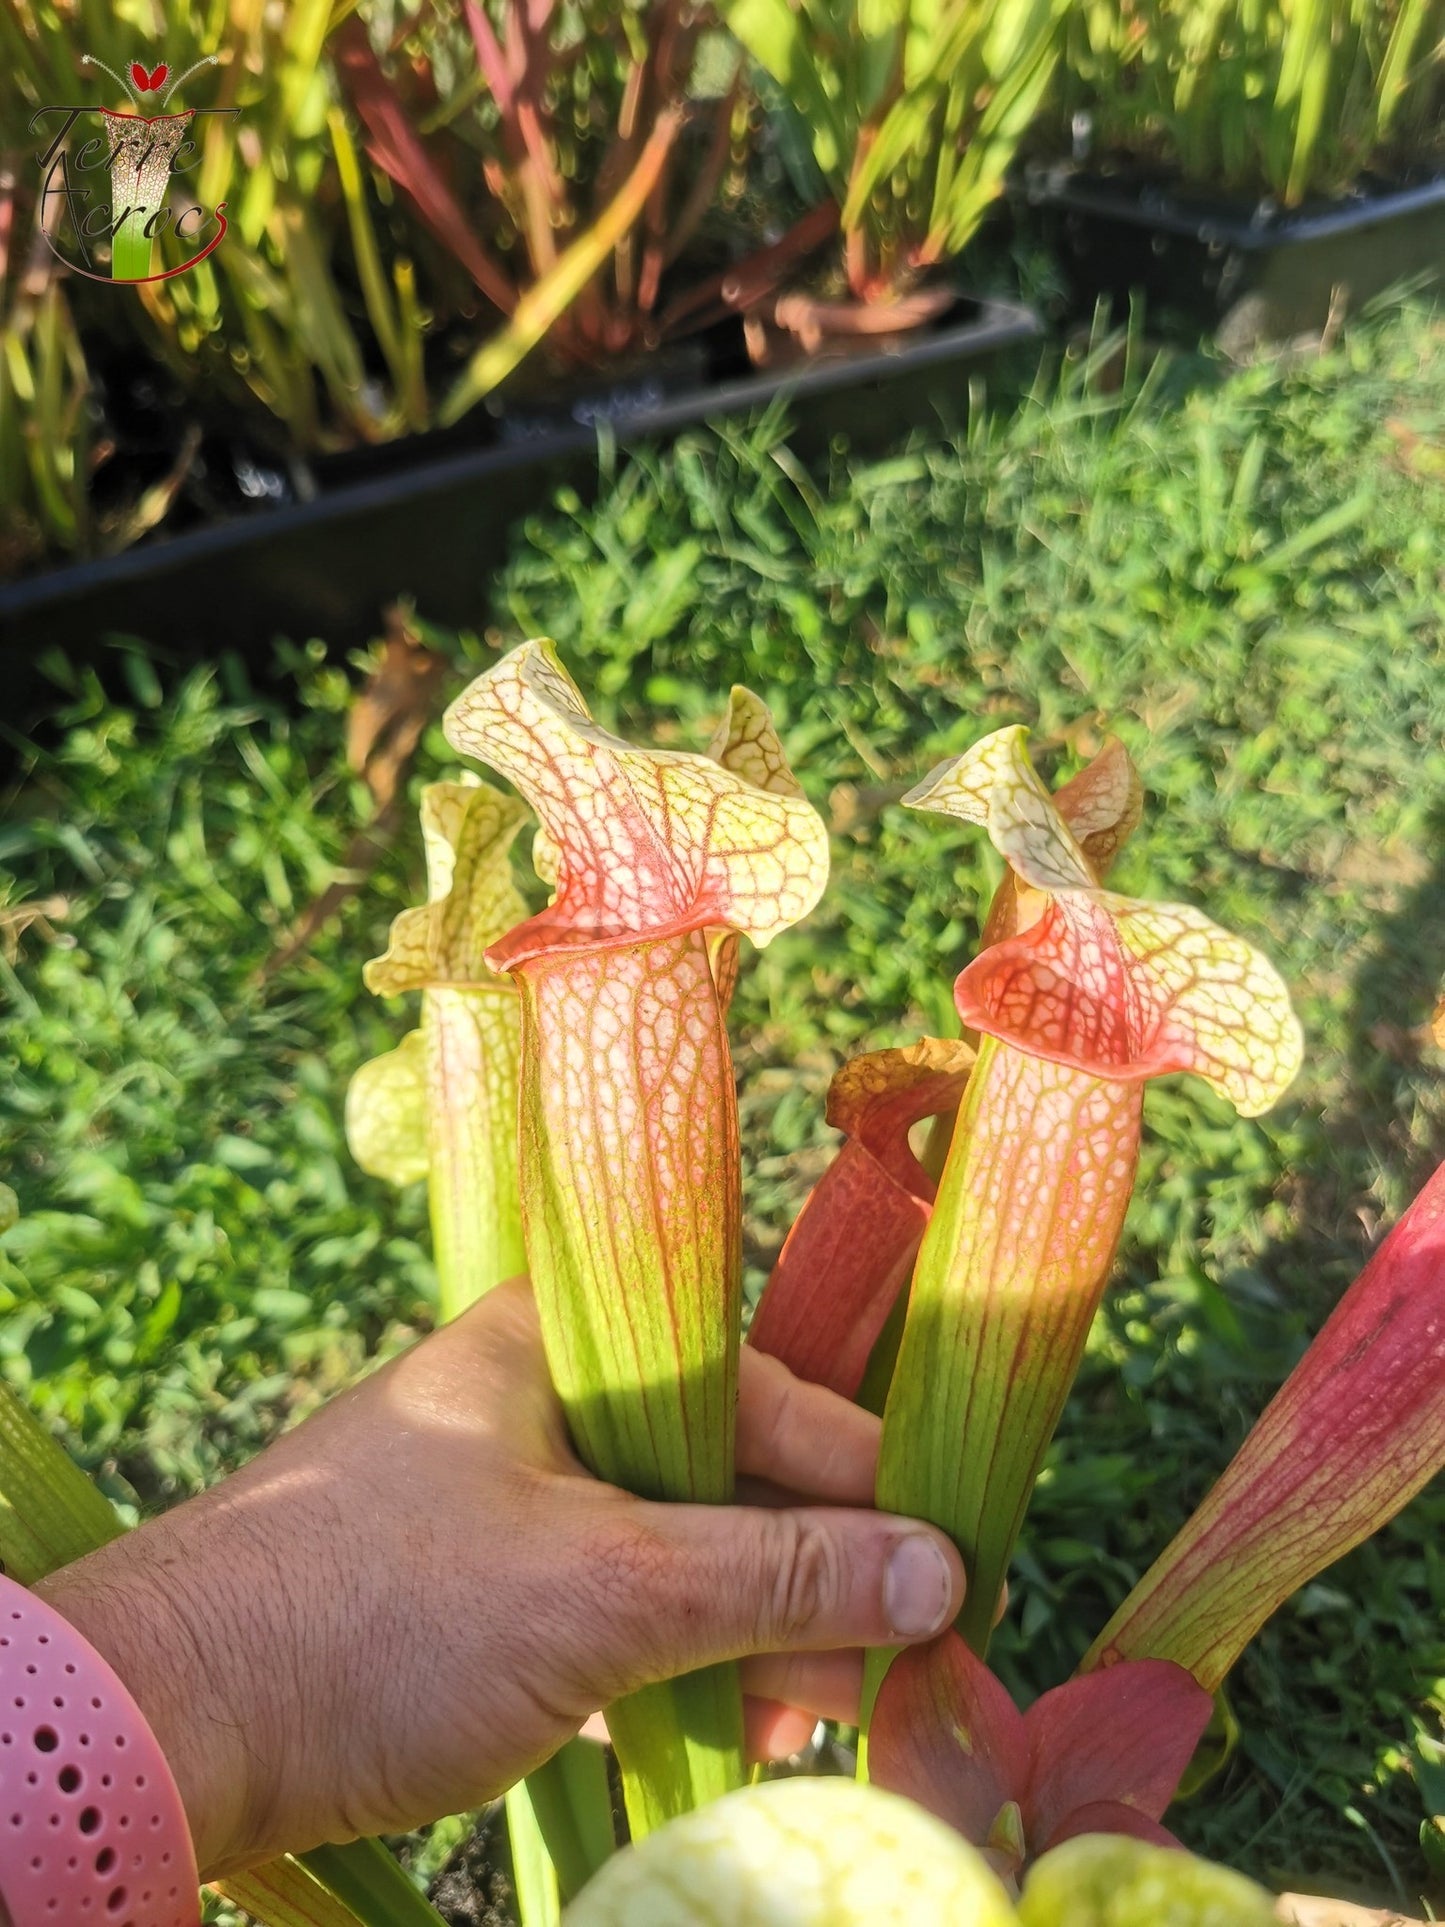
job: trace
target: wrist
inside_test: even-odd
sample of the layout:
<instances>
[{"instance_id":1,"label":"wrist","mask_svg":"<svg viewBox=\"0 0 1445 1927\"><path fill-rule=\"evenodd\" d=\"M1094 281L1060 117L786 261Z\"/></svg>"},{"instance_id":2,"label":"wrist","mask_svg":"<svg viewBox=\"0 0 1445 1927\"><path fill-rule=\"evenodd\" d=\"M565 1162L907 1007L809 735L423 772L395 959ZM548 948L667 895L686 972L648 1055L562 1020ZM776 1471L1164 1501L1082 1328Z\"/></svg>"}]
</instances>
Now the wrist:
<instances>
[{"instance_id":1,"label":"wrist","mask_svg":"<svg viewBox=\"0 0 1445 1927\"><path fill-rule=\"evenodd\" d=\"M36 1597L62 1616L111 1668L134 1699L166 1759L181 1798L203 1880L241 1858L250 1804L249 1709L228 1703L226 1683L218 1671L206 1592L167 1555L165 1521L158 1521L50 1575L33 1589Z\"/></svg>"}]
</instances>

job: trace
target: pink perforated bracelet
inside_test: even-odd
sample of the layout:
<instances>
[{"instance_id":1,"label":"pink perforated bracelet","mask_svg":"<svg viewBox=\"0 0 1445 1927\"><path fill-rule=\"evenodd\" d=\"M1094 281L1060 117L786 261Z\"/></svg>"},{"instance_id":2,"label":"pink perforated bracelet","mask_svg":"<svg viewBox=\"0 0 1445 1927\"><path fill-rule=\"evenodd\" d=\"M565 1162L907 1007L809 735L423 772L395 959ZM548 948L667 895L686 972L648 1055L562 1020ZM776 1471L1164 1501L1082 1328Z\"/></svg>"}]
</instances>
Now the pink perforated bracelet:
<instances>
[{"instance_id":1,"label":"pink perforated bracelet","mask_svg":"<svg viewBox=\"0 0 1445 1927\"><path fill-rule=\"evenodd\" d=\"M198 1927L198 1871L186 1819L173 1776L138 1706L112 1669L63 1617L21 1586L0 1576L0 1897L12 1927Z\"/></svg>"}]
</instances>

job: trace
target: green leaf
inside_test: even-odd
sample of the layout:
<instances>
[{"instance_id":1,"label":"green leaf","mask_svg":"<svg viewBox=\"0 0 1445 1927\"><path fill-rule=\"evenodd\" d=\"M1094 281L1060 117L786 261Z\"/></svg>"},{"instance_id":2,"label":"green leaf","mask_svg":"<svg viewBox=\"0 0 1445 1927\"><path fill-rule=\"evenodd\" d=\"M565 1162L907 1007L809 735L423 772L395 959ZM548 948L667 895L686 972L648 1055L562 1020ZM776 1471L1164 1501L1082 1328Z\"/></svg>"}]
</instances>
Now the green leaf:
<instances>
[{"instance_id":1,"label":"green leaf","mask_svg":"<svg viewBox=\"0 0 1445 1927\"><path fill-rule=\"evenodd\" d=\"M215 1883L215 1889L267 1927L357 1927L358 1917L296 1861L287 1859L274 1861Z\"/></svg>"},{"instance_id":2,"label":"green leaf","mask_svg":"<svg viewBox=\"0 0 1445 1927\"><path fill-rule=\"evenodd\" d=\"M109 1503L7 1385L0 1383L0 1560L7 1575L29 1586L50 1572L121 1535L125 1528Z\"/></svg>"},{"instance_id":3,"label":"green leaf","mask_svg":"<svg viewBox=\"0 0 1445 1927\"><path fill-rule=\"evenodd\" d=\"M442 1919L379 1840L357 1840L342 1846L321 1846L298 1856L308 1871L348 1907L363 1927L445 1927Z\"/></svg>"},{"instance_id":4,"label":"green leaf","mask_svg":"<svg viewBox=\"0 0 1445 1927\"><path fill-rule=\"evenodd\" d=\"M580 1736L566 1743L551 1759L527 1777L525 1793L533 1822L555 1871L562 1901L571 1900L615 1851L611 1792L604 1749ZM513 1798L508 1796L509 1834L513 1826ZM525 1927L535 1927L530 1918Z\"/></svg>"},{"instance_id":5,"label":"green leaf","mask_svg":"<svg viewBox=\"0 0 1445 1927\"><path fill-rule=\"evenodd\" d=\"M1213 1694L1214 1706L1210 1721L1179 1784L1176 1798L1190 1799L1217 1777L1232 1757L1240 1739L1240 1727L1225 1689L1221 1687Z\"/></svg>"},{"instance_id":6,"label":"green leaf","mask_svg":"<svg viewBox=\"0 0 1445 1927\"><path fill-rule=\"evenodd\" d=\"M1420 1730L1417 1734L1412 1750L1412 1761L1416 1783L1426 1812L1434 1819L1445 1822L1445 1743Z\"/></svg>"},{"instance_id":7,"label":"green leaf","mask_svg":"<svg viewBox=\"0 0 1445 1927\"><path fill-rule=\"evenodd\" d=\"M510 1859L510 1875L521 1927L558 1927L561 1919L561 1899L556 1866L539 1827L531 1795L531 1784L545 1767L509 1789L505 1797L506 1833Z\"/></svg>"},{"instance_id":8,"label":"green leaf","mask_svg":"<svg viewBox=\"0 0 1445 1927\"><path fill-rule=\"evenodd\" d=\"M260 1319L275 1323L283 1329L293 1326L314 1315L314 1304L306 1294L284 1287L263 1287L256 1288L251 1298L251 1308Z\"/></svg>"},{"instance_id":9,"label":"green leaf","mask_svg":"<svg viewBox=\"0 0 1445 1927\"><path fill-rule=\"evenodd\" d=\"M809 132L817 164L840 195L844 191L857 132L847 119L850 103L827 68L828 40L821 34L809 8L789 6L788 0L720 0L719 10L730 32L798 107Z\"/></svg>"}]
</instances>

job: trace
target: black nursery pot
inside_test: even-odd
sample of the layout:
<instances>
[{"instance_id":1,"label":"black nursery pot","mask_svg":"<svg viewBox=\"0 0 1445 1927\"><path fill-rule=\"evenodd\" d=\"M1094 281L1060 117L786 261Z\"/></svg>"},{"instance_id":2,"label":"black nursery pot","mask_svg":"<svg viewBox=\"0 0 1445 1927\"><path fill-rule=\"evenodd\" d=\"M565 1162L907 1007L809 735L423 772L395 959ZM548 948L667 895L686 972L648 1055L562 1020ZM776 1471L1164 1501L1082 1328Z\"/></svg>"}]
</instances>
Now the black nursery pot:
<instances>
[{"instance_id":1,"label":"black nursery pot","mask_svg":"<svg viewBox=\"0 0 1445 1927\"><path fill-rule=\"evenodd\" d=\"M1438 276L1445 261L1445 175L1405 186L1363 181L1350 195L1286 210L1271 202L1217 196L1136 173L1092 173L1064 165L1028 170L1015 192L1015 214L1035 228L1061 264L1079 309L1089 309L1101 294L1121 302L1140 289L1152 306L1172 309L1217 330L1223 345L1237 352L1255 343L1323 330L1337 290L1343 290L1350 310L1403 280Z\"/></svg>"},{"instance_id":2,"label":"black nursery pot","mask_svg":"<svg viewBox=\"0 0 1445 1927\"><path fill-rule=\"evenodd\" d=\"M748 373L738 325L715 335L706 348L711 378L671 388L665 375L576 397L569 406L477 414L456 430L392 444L319 472L317 496L136 547L124 553L0 587L0 636L14 704L32 654L54 644L83 651L108 632L129 631L167 650L193 656L228 646L265 658L273 635L321 636L342 647L375 635L382 610L399 596L413 595L430 621L474 625L486 611L486 576L504 559L511 525L546 502L563 481L585 490L596 477L599 431L623 443L670 440L687 427L785 399L794 424L793 445L806 455L841 433L862 453L895 439L901 429L965 410L970 377L1001 352L1041 333L1033 311L1013 303L962 298L931 327L845 357L821 359L777 373Z\"/></svg>"}]
</instances>

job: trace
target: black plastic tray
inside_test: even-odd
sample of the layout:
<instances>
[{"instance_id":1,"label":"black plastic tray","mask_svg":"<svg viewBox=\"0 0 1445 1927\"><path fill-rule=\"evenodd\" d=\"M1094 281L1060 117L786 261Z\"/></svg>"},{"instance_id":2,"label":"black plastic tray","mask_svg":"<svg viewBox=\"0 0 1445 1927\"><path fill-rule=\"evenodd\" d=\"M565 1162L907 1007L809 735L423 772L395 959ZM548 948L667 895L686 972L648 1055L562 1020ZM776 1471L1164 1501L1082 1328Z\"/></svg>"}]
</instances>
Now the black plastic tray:
<instances>
[{"instance_id":1,"label":"black plastic tray","mask_svg":"<svg viewBox=\"0 0 1445 1927\"><path fill-rule=\"evenodd\" d=\"M418 437L389 454L401 467L338 485L309 502L287 505L0 587L0 647L23 684L25 662L43 646L85 649L108 632L130 632L166 649L193 655L226 645L264 656L274 635L320 636L345 647L376 634L382 609L399 596L412 595L427 618L443 623L476 624L487 609L486 576L505 557L508 530L566 480L585 490L596 476L599 417L620 442L669 439L689 426L786 398L795 424L794 445L806 453L840 433L864 452L897 436L899 428L966 408L969 374L1002 351L1040 335L1033 311L1016 303L962 299L938 325L877 350L777 373L750 374L660 397L643 389L577 399L570 417L536 415L488 426L489 445L459 448L456 437ZM9 674L11 702L19 702L14 672Z\"/></svg>"},{"instance_id":2,"label":"black plastic tray","mask_svg":"<svg viewBox=\"0 0 1445 1927\"><path fill-rule=\"evenodd\" d=\"M1060 261L1080 310L1103 294L1119 300L1140 289L1149 301L1215 327L1228 348L1243 349L1258 341L1321 331L1339 289L1351 310L1397 283L1439 276L1445 264L1445 175L1406 186L1364 183L1351 195L1286 211L1273 203L1215 197L1139 174L1088 173L1072 166L1028 169L1014 190L1015 212L1030 222Z\"/></svg>"}]
</instances>

